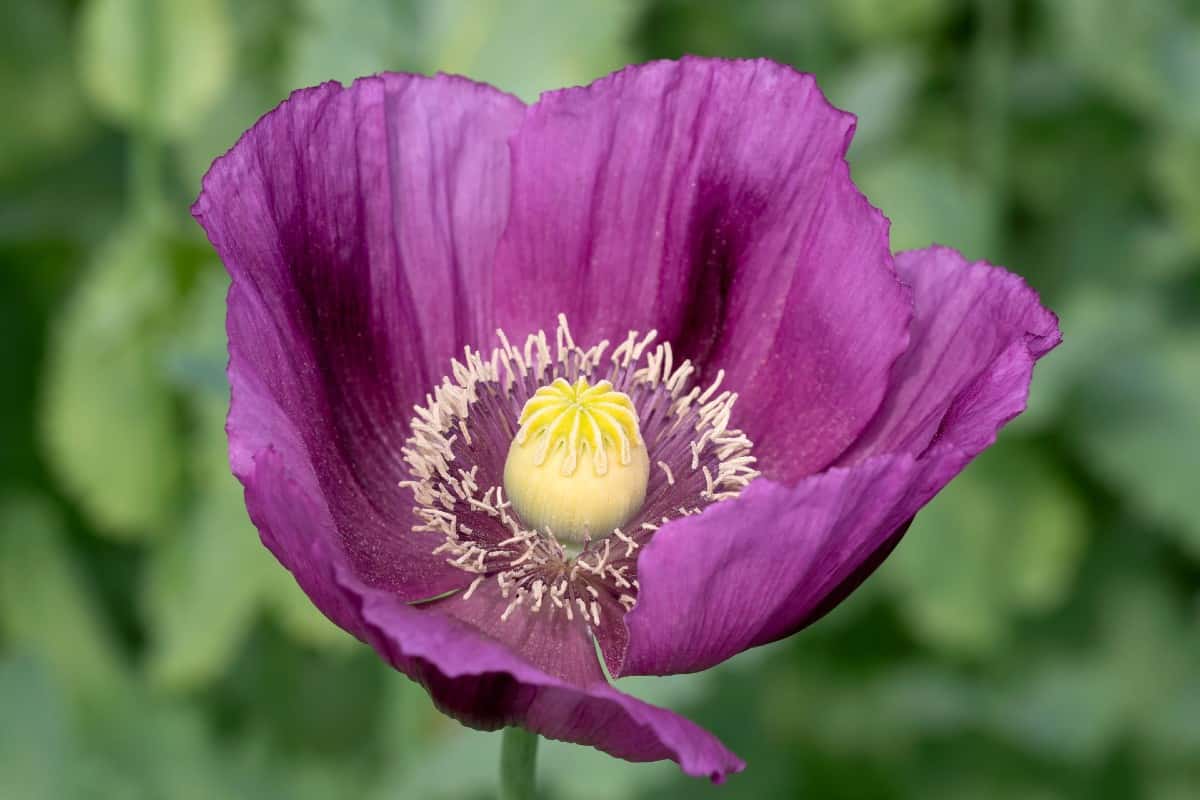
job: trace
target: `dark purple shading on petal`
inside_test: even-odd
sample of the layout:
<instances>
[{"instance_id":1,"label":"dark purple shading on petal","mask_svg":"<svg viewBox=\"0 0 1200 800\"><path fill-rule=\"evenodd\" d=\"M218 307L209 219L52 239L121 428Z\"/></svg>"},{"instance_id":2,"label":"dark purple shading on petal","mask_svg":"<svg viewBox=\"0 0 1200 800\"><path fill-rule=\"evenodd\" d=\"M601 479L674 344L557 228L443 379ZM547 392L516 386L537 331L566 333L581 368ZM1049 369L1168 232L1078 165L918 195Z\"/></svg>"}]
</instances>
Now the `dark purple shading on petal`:
<instances>
[{"instance_id":1,"label":"dark purple shading on petal","mask_svg":"<svg viewBox=\"0 0 1200 800\"><path fill-rule=\"evenodd\" d=\"M245 481L253 455L270 444L283 452L296 479L325 497L337 526L338 540L365 581L416 600L465 584L465 575L430 553L441 538L410 532L410 494L396 486L405 473L400 453L414 405L447 372L449 359L466 343L478 344L489 330L490 262L507 213L509 178L507 141L525 112L522 103L489 87L457 78L386 75L360 80L348 89L333 83L298 92L257 123L210 171L193 210L233 277L228 316L233 401L228 425L234 471Z\"/></svg>"},{"instance_id":2,"label":"dark purple shading on petal","mask_svg":"<svg viewBox=\"0 0 1200 800\"><path fill-rule=\"evenodd\" d=\"M624 338L627 330L656 328L682 355L699 361L710 379L720 367L728 372L725 386L740 393L736 423L754 439L761 466L770 478L790 483L829 464L865 427L879 407L893 363L905 347L911 300L894 275L885 218L853 187L844 158L855 118L830 106L811 77L769 61L725 61L691 58L632 67L586 87L546 94L531 110L513 143L513 195L510 221L496 258L497 320L518 334L552 324L555 312L566 311L579 342Z\"/></svg>"},{"instance_id":3,"label":"dark purple shading on petal","mask_svg":"<svg viewBox=\"0 0 1200 800\"><path fill-rule=\"evenodd\" d=\"M738 499L712 507L702 515L674 522L661 529L639 558L639 603L626 618L631 637L622 674L662 674L701 670L750 647L776 640L806 626L862 581L896 542L914 514L996 436L998 429L1024 409L1035 360L1059 342L1056 317L1041 307L1036 294L1017 277L984 263L968 264L954 251L937 247L900 256L901 273L914 287L916 315L911 349L898 363L890 393L858 454L868 456L786 487L770 480L755 481Z\"/></svg>"},{"instance_id":4,"label":"dark purple shading on petal","mask_svg":"<svg viewBox=\"0 0 1200 800\"><path fill-rule=\"evenodd\" d=\"M292 480L283 458L272 449L259 453L246 477L247 503L256 524L304 589L338 624L365 639L396 668L426 687L439 708L470 726L490 731L510 724L523 726L544 736L592 746L629 761L675 760L688 775L706 776L718 782L745 765L708 732L680 716L621 693L602 680L586 687L576 686L537 669L500 642L481 635L474 628L433 608L407 605L393 593L368 587L357 577L340 552L330 547L333 519L301 481Z\"/></svg>"}]
</instances>

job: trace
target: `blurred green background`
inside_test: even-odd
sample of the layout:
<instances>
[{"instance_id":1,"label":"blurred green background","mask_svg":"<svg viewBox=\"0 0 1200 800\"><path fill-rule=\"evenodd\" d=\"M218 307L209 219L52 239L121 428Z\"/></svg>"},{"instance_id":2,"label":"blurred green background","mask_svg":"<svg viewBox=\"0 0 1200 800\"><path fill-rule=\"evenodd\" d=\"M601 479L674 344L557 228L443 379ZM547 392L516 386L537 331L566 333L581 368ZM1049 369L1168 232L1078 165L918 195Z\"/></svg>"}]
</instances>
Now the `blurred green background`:
<instances>
[{"instance_id":1,"label":"blurred green background","mask_svg":"<svg viewBox=\"0 0 1200 800\"><path fill-rule=\"evenodd\" d=\"M533 99L543 89L583 82L630 62L685 53L771 57L814 73L835 102L861 116L851 160L856 181L892 219L895 249L945 242L1023 273L1062 317L1066 343L1038 368L1030 411L922 514L897 552L859 594L812 630L696 677L628 681L630 691L681 710L713 729L750 764L721 790L681 776L673 764L631 765L582 748L550 744L541 749L540 777L546 798L1200 798L1200 4L1191 0L870 0L706 2L585 0L92 0L18 3L6 5L0 47L0 313L0 798L454 798L492 795L499 736L468 731L434 713L423 693L320 617L257 541L225 462L224 273L187 211L207 164L294 87L388 69L461 72Z\"/></svg>"}]
</instances>

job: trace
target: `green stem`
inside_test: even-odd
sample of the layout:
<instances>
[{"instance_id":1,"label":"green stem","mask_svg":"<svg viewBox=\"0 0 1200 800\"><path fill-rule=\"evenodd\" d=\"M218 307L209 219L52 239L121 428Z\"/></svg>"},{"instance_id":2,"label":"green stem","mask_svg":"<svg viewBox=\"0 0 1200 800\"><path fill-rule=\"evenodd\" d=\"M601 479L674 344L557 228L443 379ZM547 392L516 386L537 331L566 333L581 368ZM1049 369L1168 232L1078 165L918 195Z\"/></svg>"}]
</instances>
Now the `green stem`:
<instances>
[{"instance_id":1,"label":"green stem","mask_svg":"<svg viewBox=\"0 0 1200 800\"><path fill-rule=\"evenodd\" d=\"M515 727L504 729L501 753L501 800L533 800L535 796L535 775L538 740L537 734Z\"/></svg>"}]
</instances>

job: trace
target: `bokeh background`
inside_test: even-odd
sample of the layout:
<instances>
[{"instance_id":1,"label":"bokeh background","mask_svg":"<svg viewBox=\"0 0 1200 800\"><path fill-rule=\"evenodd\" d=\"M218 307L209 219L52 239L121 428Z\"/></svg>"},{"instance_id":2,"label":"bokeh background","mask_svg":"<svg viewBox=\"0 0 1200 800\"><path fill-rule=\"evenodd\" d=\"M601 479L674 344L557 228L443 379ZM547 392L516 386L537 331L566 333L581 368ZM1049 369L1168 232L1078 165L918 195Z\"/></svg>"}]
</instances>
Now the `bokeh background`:
<instances>
[{"instance_id":1,"label":"bokeh background","mask_svg":"<svg viewBox=\"0 0 1200 800\"><path fill-rule=\"evenodd\" d=\"M629 62L682 55L767 56L815 73L833 101L861 116L851 158L854 178L892 220L896 250L941 241L1024 274L1062 318L1066 343L1038 367L1030 411L920 516L898 551L852 600L807 632L694 677L629 681L630 691L682 710L715 731L750 763L722 789L682 777L672 764L631 765L583 748L546 744L539 774L546 798L1143 798L1183 800L1200 796L1200 3L1190 0L867 0L714 2L586 0L19 0L6 6L0 38L0 458L0 798L46 798L471 798L493 793L500 737L466 730L434 713L424 693L319 616L257 541L224 458L224 271L186 211L209 162L292 88L389 69L462 72L533 99L540 90L587 81Z\"/></svg>"}]
</instances>

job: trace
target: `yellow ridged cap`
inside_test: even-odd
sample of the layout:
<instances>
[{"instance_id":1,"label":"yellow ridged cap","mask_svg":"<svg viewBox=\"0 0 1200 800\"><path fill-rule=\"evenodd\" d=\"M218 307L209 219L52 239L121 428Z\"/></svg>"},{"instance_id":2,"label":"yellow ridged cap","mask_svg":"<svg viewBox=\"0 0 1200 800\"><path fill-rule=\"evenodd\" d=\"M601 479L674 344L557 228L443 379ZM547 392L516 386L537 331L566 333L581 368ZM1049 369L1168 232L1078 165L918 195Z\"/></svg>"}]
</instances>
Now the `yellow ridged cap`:
<instances>
[{"instance_id":1,"label":"yellow ridged cap","mask_svg":"<svg viewBox=\"0 0 1200 800\"><path fill-rule=\"evenodd\" d=\"M504 470L504 488L515 510L528 527L551 531L559 540L571 543L606 536L629 520L644 503L650 463L641 435L636 409L628 396L615 390L607 379L592 385L583 377L572 384L560 378L540 388L526 403L517 422L521 426L510 447Z\"/></svg>"}]
</instances>

